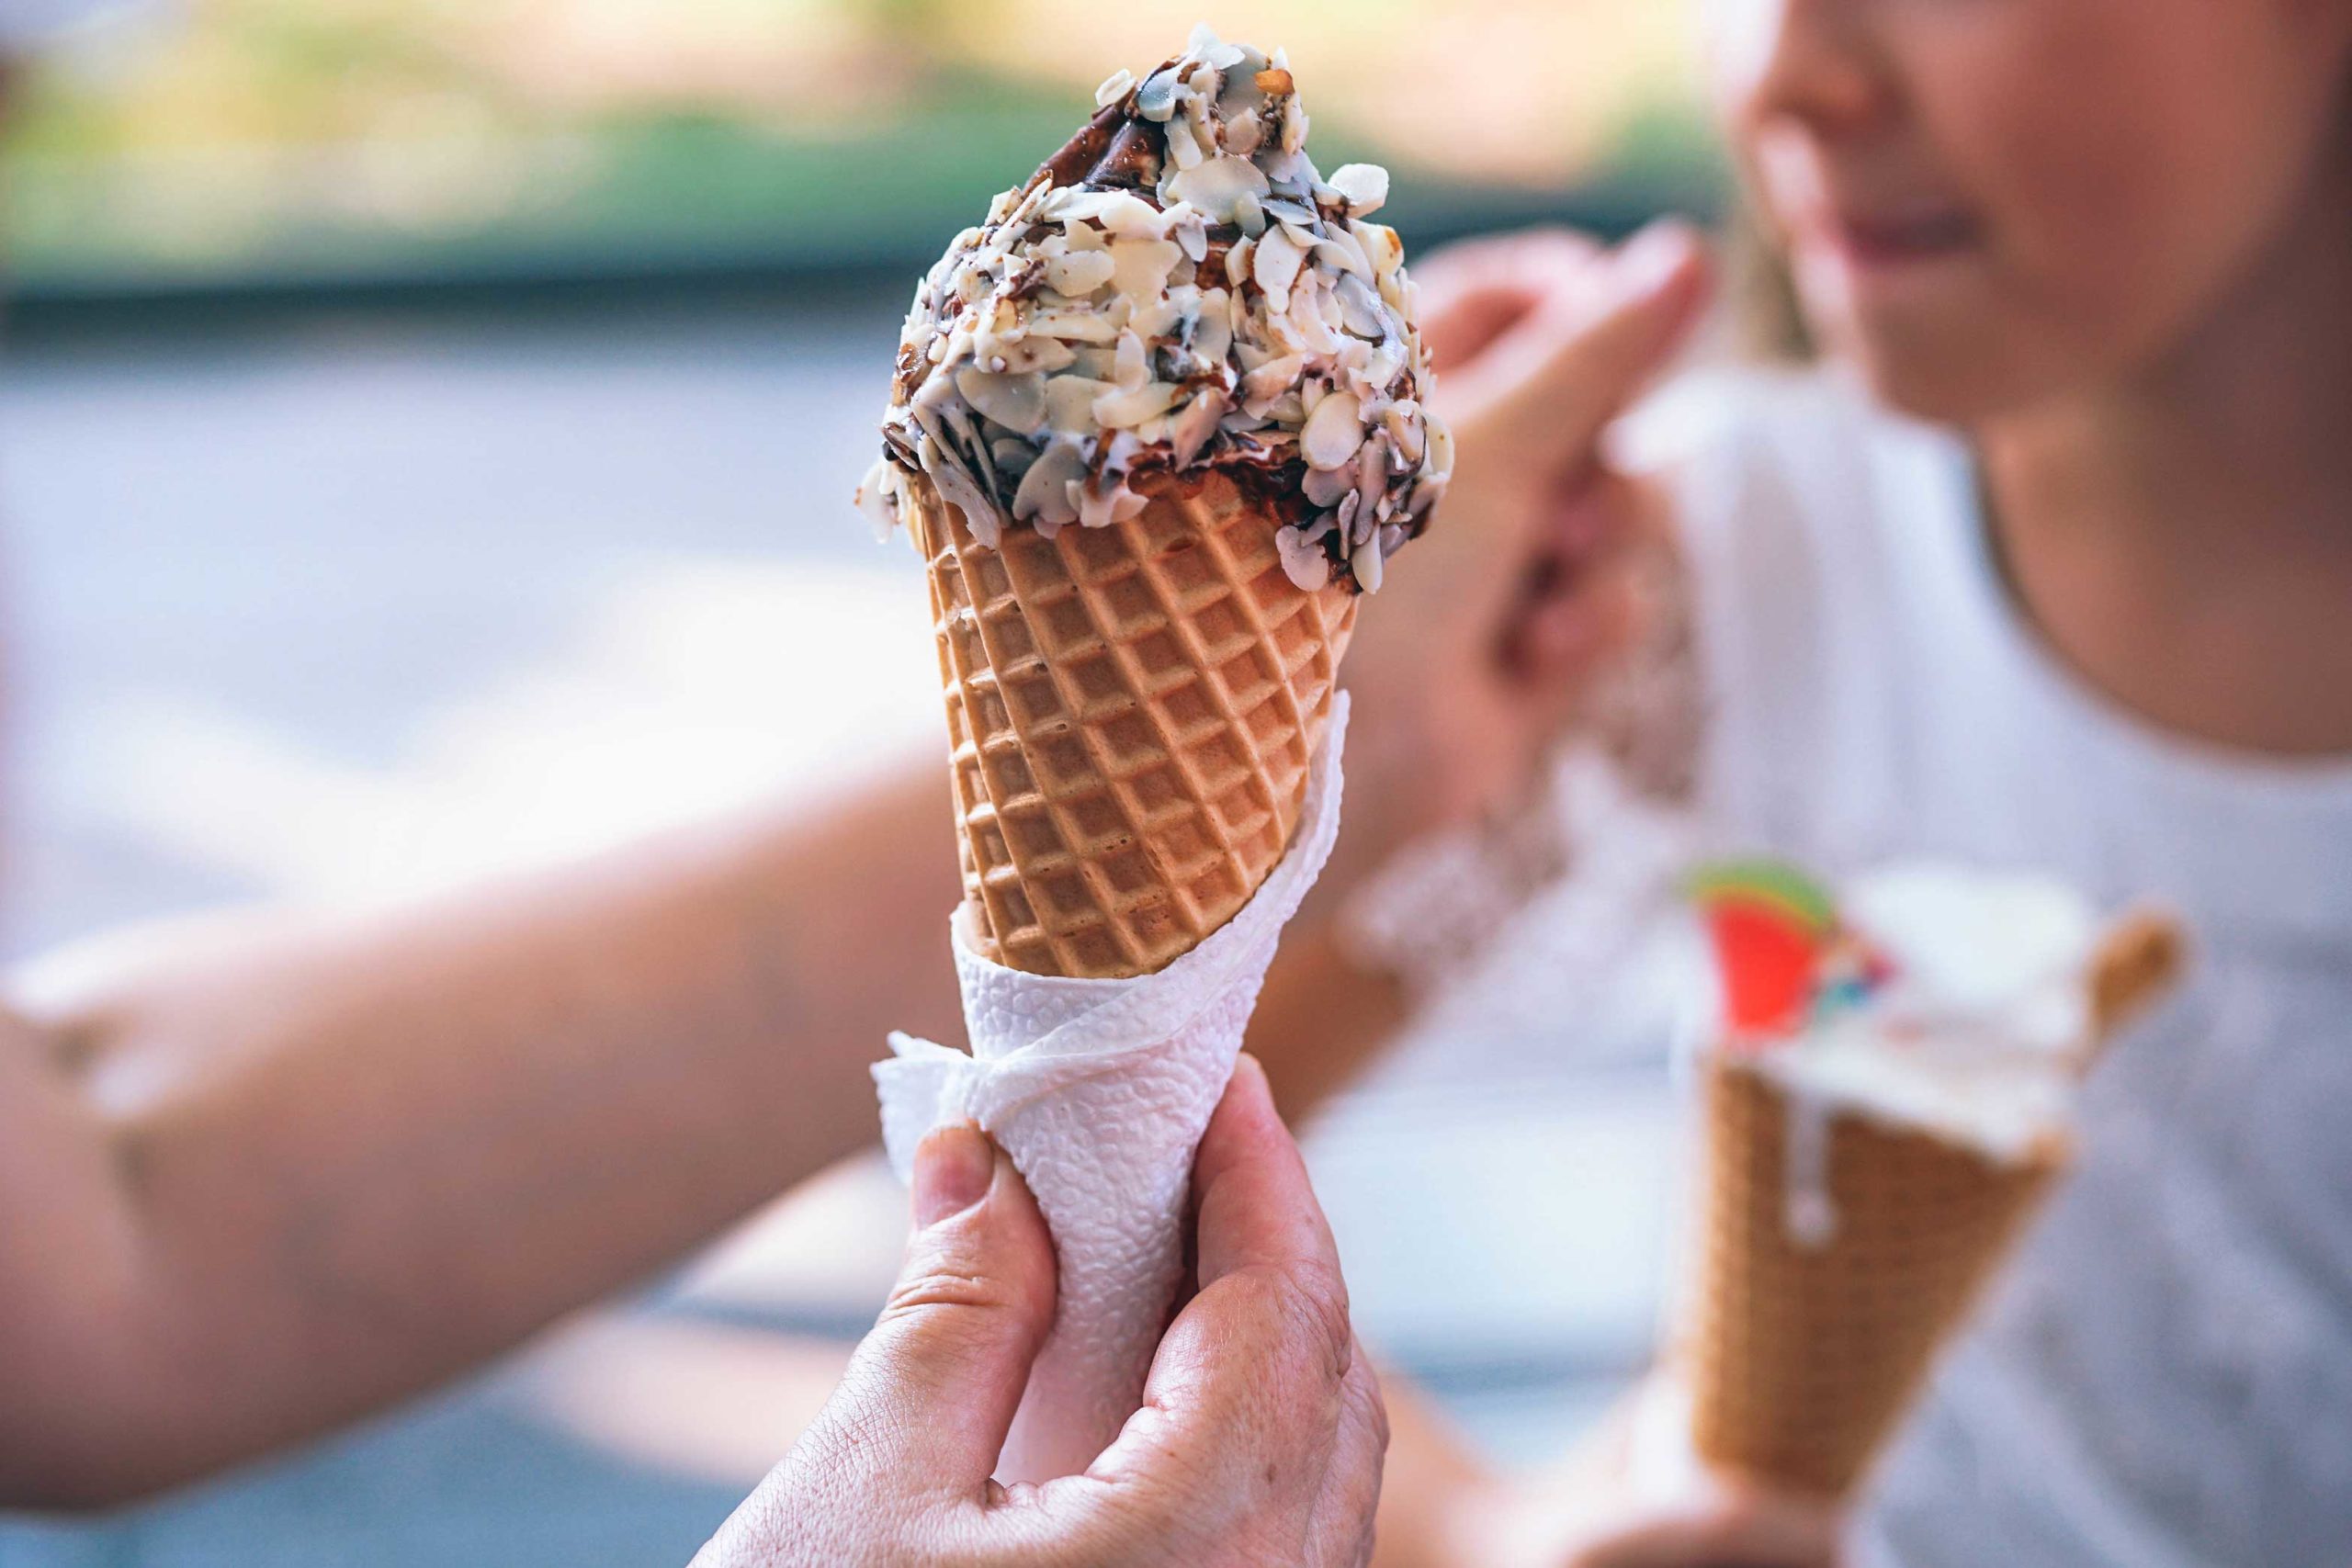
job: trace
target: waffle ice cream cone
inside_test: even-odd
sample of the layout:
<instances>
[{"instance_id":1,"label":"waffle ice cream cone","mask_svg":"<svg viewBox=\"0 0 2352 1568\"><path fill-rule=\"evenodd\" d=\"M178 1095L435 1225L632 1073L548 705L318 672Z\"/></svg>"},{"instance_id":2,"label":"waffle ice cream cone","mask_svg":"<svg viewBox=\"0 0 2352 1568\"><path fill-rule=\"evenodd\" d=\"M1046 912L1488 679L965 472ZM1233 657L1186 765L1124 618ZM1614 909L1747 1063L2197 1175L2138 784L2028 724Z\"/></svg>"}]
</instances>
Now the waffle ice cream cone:
<instances>
[{"instance_id":1,"label":"waffle ice cream cone","mask_svg":"<svg viewBox=\"0 0 2352 1568\"><path fill-rule=\"evenodd\" d=\"M1390 559L1425 527L1452 476L1453 438L1425 406L1431 378L1398 236L1374 221L1389 181L1368 164L1319 172L1306 152L1307 120L1288 61L1202 30L1170 61L1104 82L1090 123L954 243L922 280L900 338L881 445L859 502L883 537L903 529L925 562L945 701L965 894L951 931L970 1050L900 1036L876 1070L888 1145L903 1173L926 1129L959 1118L986 1129L1023 1175L1053 1236L1058 1269L1056 1313L999 1462L1002 1480L1042 1481L1083 1471L1133 1415L1183 1274L1186 1195L1195 1150L1230 1074L1282 931L1326 863L1338 831L1348 700L1335 686L1363 596L1379 592Z\"/></svg>"},{"instance_id":2,"label":"waffle ice cream cone","mask_svg":"<svg viewBox=\"0 0 2352 1568\"><path fill-rule=\"evenodd\" d=\"M1284 572L1274 540L1281 521L1223 472L1149 486L1142 511L1106 527L1009 531L993 549L976 540L960 513L922 482L910 487L909 525L926 560L948 719L970 939L982 955L1013 969L1064 976L1116 977L1153 973L1232 919L1283 857L1295 829L1357 609L1353 588L1337 581L1304 591Z\"/></svg>"},{"instance_id":3,"label":"waffle ice cream cone","mask_svg":"<svg viewBox=\"0 0 2352 1568\"><path fill-rule=\"evenodd\" d=\"M1705 1069L1703 1108L1707 1167L1700 1211L1698 1278L1679 1348L1693 1399L1693 1444L1707 1462L1795 1490L1837 1496L1849 1491L1910 1405L1941 1346L1964 1317L2064 1161L2057 1150L2007 1165L1922 1131L1887 1127L1851 1111L1827 1115L1826 1190L1838 1211L1835 1235L1815 1246L1792 1234L1788 1213L1791 1103L1786 1089L1739 1063L1715 1058Z\"/></svg>"},{"instance_id":4,"label":"waffle ice cream cone","mask_svg":"<svg viewBox=\"0 0 2352 1568\"><path fill-rule=\"evenodd\" d=\"M1951 1340L2069 1162L2071 1088L2112 1036L2172 987L2185 957L2177 923L2154 911L2132 914L2099 931L2074 897L2047 886L1905 868L1906 890L1888 877L1876 902L1903 938L1880 948L1789 872L1734 874L1711 911L1735 1016L1700 1069L1703 1156L1690 1269L1673 1348L1691 1400L1691 1448L1706 1464L1791 1490L1837 1498L1850 1494L1903 1419ZM1958 978L1933 976L1935 949L1991 947L1993 927L2028 934L2014 952Z\"/></svg>"}]
</instances>

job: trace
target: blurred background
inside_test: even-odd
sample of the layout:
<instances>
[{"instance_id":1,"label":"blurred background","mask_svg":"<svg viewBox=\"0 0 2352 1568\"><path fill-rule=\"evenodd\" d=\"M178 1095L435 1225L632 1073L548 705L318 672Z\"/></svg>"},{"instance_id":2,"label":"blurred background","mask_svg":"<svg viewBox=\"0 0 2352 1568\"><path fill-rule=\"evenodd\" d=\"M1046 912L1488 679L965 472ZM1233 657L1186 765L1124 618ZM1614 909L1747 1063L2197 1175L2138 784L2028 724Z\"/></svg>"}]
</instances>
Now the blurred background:
<instances>
[{"instance_id":1,"label":"blurred background","mask_svg":"<svg viewBox=\"0 0 2352 1568\"><path fill-rule=\"evenodd\" d=\"M0 361L0 587L11 667L6 949L34 987L107 959L114 929L264 898L343 905L402 898L778 794L839 788L866 765L938 742L935 681L917 563L874 544L847 501L870 456L899 320L918 269L1084 118L1097 80L1173 51L1196 20L1293 55L1322 163L1388 163L1408 245L1541 220L1620 231L1661 208L1711 211L1721 175L1696 107L1685 0L1363 0L1176 6L1041 0L0 0L7 108L0 166L6 323ZM870 1316L897 1260L904 1201L876 1162L858 1162L789 1200L674 1280L564 1326L485 1376L306 1452L108 1520L0 1519L4 1566L683 1562L775 1456ZM1309 1155L1340 1233L1365 1337L1501 1454L1535 1460L1567 1443L1648 1356L1674 1163L1658 1015L1584 1006L1567 981L1581 911L1536 910L1507 987L1435 1011L1405 1051L1313 1130ZM1580 1018L1576 1053L1531 1057L1520 1020Z\"/></svg>"}]
</instances>

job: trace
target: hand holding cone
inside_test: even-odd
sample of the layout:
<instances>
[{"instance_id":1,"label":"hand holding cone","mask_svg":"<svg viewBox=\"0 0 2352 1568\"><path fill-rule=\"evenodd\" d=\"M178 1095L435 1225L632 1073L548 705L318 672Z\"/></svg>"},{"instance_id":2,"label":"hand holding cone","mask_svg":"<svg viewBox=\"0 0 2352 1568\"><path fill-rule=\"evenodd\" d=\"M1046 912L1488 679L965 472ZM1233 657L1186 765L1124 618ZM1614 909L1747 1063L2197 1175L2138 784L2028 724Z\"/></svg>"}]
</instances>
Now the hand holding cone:
<instances>
[{"instance_id":1,"label":"hand holding cone","mask_svg":"<svg viewBox=\"0 0 2352 1568\"><path fill-rule=\"evenodd\" d=\"M900 343L884 447L860 501L885 534L904 527L926 562L948 725L966 898L953 926L972 1053L894 1036L897 1058L877 1067L888 1145L900 1161L938 1121L969 1117L996 1137L1029 1182L1055 1238L1062 1294L1001 1461L1004 1479L1041 1481L1084 1467L1133 1412L1182 1268L1180 1221L1195 1144L1228 1076L1281 929L1319 872L1337 829L1345 704L1336 682L1363 595L1378 591L1389 558L1423 528L1451 474L1452 438L1424 406L1430 384L1397 236L1367 218L1385 199L1386 175L1358 164L1322 176L1305 154L1306 121L1287 62L1203 32L1140 82L1124 71L1103 85L1093 120L954 244L924 280Z\"/></svg>"}]
</instances>

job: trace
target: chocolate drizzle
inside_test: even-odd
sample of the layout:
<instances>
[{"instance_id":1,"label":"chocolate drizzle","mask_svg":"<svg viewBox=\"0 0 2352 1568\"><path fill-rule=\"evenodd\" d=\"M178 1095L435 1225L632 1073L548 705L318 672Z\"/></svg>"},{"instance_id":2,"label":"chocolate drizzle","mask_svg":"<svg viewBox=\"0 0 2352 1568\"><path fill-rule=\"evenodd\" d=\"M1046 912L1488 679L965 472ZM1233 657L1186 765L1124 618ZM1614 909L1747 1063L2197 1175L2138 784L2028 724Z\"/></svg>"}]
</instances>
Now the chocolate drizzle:
<instances>
[{"instance_id":1,"label":"chocolate drizzle","mask_svg":"<svg viewBox=\"0 0 2352 1568\"><path fill-rule=\"evenodd\" d=\"M1052 186L1082 186L1093 188L1148 191L1157 186L1165 160L1165 132L1159 127L1135 117L1133 94L1104 107L1033 175L1031 185L1042 180Z\"/></svg>"}]
</instances>

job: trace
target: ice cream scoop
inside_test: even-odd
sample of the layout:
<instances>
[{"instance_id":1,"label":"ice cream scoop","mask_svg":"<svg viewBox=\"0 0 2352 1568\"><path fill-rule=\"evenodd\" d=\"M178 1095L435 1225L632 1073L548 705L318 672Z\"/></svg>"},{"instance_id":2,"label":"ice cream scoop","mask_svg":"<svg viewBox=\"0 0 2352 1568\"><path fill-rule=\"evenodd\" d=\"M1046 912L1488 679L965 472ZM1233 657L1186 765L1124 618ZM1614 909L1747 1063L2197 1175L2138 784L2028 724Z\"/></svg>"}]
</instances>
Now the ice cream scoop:
<instances>
[{"instance_id":1,"label":"ice cream scoop","mask_svg":"<svg viewBox=\"0 0 2352 1568\"><path fill-rule=\"evenodd\" d=\"M1843 886L1830 915L1826 892L1799 919L1791 869L1749 867L1717 873L1704 896L1729 995L1751 1011L1729 1019L1724 1047L1810 1105L1848 1109L1931 1132L2001 1161L2021 1161L2067 1137L2075 1089L2102 1031L2103 920L2086 897L2064 882L2036 874L1915 861L1878 868ZM1783 918L1763 913L1772 888Z\"/></svg>"},{"instance_id":2,"label":"ice cream scoop","mask_svg":"<svg viewBox=\"0 0 2352 1568\"><path fill-rule=\"evenodd\" d=\"M885 534L906 520L908 481L923 476L986 546L1009 527L1104 526L1141 513L1152 478L1220 470L1283 521L1277 542L1284 572L1305 592L1338 577L1375 591L1387 557L1424 525L1452 471L1452 436L1425 406L1429 370L1396 231L1368 220L1388 194L1385 171L1354 164L1322 177L1305 151L1308 120L1284 56L1223 42L1203 28L1183 53L1138 80L1123 70L1102 85L1096 117L1021 186L998 197L984 225L964 231L923 280L901 336L882 457L860 491L861 506Z\"/></svg>"}]
</instances>

